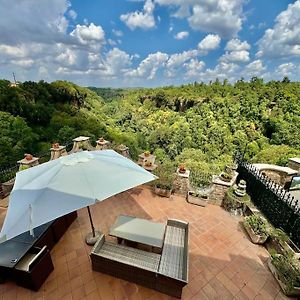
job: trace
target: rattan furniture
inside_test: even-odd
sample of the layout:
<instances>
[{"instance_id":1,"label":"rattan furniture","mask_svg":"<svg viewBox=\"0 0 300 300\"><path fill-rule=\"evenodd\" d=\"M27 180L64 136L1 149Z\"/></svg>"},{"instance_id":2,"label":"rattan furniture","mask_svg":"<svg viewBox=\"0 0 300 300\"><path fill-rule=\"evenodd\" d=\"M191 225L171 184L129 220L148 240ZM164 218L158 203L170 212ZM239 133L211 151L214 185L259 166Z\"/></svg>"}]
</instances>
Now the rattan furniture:
<instances>
[{"instance_id":1,"label":"rattan furniture","mask_svg":"<svg viewBox=\"0 0 300 300\"><path fill-rule=\"evenodd\" d=\"M30 235L29 231L25 232L22 234L0 244L0 282L8 278L15 280L18 284L30 289L37 290L46 279L53 269L53 265L49 251L50 251L58 240L65 232L70 225L77 217L77 212L75 211L52 221L35 228L33 229L34 236ZM28 268L23 267L28 263ZM30 263L31 259L37 257ZM39 252L43 249L41 253Z\"/></svg>"},{"instance_id":2,"label":"rattan furniture","mask_svg":"<svg viewBox=\"0 0 300 300\"><path fill-rule=\"evenodd\" d=\"M151 288L172 296L180 298L181 296L183 287L188 283L188 223L177 220L168 220L166 230L162 254L153 253L134 248L105 241L105 237L103 234L93 248L90 255L92 264L92 269L101 272L133 282L149 288Z\"/></svg>"},{"instance_id":3,"label":"rattan furniture","mask_svg":"<svg viewBox=\"0 0 300 300\"><path fill-rule=\"evenodd\" d=\"M44 248L39 248L35 247L31 248L26 254L18 263L15 268L13 275L18 285L37 291L53 270L54 268L51 258L50 253L46 246L42 247Z\"/></svg>"}]
</instances>

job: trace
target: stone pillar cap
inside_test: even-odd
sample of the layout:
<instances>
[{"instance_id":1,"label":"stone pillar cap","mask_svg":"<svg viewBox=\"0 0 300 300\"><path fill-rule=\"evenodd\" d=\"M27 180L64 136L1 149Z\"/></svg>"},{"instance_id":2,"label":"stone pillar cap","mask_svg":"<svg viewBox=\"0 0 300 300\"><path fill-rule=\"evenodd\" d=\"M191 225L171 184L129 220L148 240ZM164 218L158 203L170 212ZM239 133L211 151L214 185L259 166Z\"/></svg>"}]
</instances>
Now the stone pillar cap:
<instances>
[{"instance_id":1,"label":"stone pillar cap","mask_svg":"<svg viewBox=\"0 0 300 300\"><path fill-rule=\"evenodd\" d=\"M21 160L17 161L18 164L26 165L31 164L36 161L40 159L37 157L32 157L32 159L30 160L26 160L28 159L24 158Z\"/></svg>"},{"instance_id":2,"label":"stone pillar cap","mask_svg":"<svg viewBox=\"0 0 300 300\"><path fill-rule=\"evenodd\" d=\"M53 151L59 151L66 148L66 146L62 146L60 144L58 148L55 148L51 147L50 150Z\"/></svg>"},{"instance_id":3,"label":"stone pillar cap","mask_svg":"<svg viewBox=\"0 0 300 300\"><path fill-rule=\"evenodd\" d=\"M85 141L90 139L90 137L82 136L80 136L73 139L74 142L80 142Z\"/></svg>"}]
</instances>

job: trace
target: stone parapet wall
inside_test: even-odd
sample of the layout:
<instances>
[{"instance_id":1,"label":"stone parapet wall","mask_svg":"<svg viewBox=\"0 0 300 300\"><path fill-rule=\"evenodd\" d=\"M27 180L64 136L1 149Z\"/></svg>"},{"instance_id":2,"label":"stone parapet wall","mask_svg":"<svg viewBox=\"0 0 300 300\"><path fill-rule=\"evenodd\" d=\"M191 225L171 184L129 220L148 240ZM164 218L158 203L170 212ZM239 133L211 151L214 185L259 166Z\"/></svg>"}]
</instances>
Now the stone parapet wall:
<instances>
[{"instance_id":1,"label":"stone parapet wall","mask_svg":"<svg viewBox=\"0 0 300 300\"><path fill-rule=\"evenodd\" d=\"M223 186L218 184L214 184L214 188L212 193L209 196L208 203L215 205L221 206L222 202L224 198L225 194L227 191L229 187L227 186Z\"/></svg>"}]
</instances>

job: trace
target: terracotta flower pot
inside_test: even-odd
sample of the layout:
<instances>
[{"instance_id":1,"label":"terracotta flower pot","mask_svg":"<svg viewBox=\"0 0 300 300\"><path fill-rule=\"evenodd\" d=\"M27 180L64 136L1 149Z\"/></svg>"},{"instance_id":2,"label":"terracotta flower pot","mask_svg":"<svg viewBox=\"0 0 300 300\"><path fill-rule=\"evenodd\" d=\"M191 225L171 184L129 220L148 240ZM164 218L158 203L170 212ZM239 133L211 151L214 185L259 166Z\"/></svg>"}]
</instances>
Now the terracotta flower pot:
<instances>
[{"instance_id":1,"label":"terracotta flower pot","mask_svg":"<svg viewBox=\"0 0 300 300\"><path fill-rule=\"evenodd\" d=\"M25 154L25 159L29 161L33 159L33 156L30 154Z\"/></svg>"},{"instance_id":2,"label":"terracotta flower pot","mask_svg":"<svg viewBox=\"0 0 300 300\"><path fill-rule=\"evenodd\" d=\"M184 164L180 164L179 167L179 173L185 173L186 171L185 165Z\"/></svg>"}]
</instances>

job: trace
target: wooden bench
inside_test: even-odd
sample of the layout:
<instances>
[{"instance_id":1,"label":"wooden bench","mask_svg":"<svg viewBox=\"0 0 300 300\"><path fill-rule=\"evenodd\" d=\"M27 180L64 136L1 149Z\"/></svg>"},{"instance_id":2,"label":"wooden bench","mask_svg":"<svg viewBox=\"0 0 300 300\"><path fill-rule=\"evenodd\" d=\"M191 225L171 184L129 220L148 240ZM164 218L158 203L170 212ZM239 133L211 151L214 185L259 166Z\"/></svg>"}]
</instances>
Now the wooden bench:
<instances>
[{"instance_id":1,"label":"wooden bench","mask_svg":"<svg viewBox=\"0 0 300 300\"><path fill-rule=\"evenodd\" d=\"M182 293L182 288L188 283L188 223L177 220L168 220L162 253L162 255L122 245L115 244L105 241L105 237L103 234L93 248L90 255L92 264L92 269L101 272L133 282L159 291L172 296L180 298Z\"/></svg>"}]
</instances>

